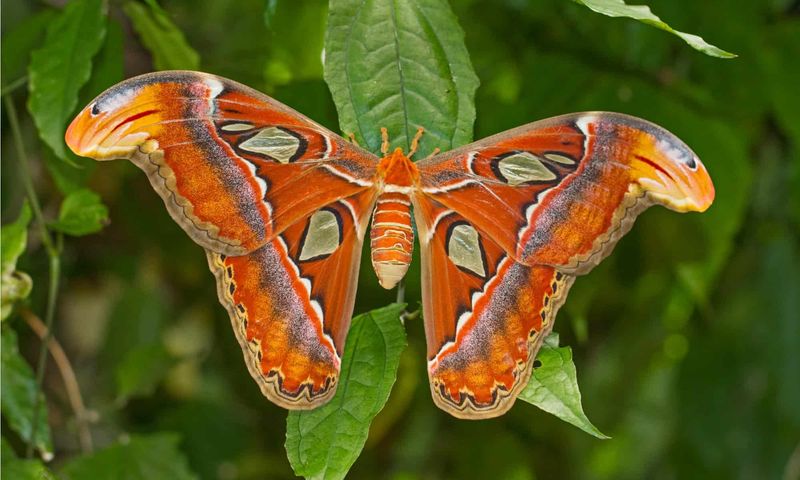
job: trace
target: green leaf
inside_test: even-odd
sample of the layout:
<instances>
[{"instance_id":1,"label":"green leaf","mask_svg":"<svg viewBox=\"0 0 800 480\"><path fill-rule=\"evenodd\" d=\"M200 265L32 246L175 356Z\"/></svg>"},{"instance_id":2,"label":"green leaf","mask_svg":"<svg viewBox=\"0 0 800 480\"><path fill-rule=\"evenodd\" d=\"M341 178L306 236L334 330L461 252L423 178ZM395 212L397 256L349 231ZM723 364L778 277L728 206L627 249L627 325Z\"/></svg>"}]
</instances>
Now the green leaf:
<instances>
[{"instance_id":1,"label":"green leaf","mask_svg":"<svg viewBox=\"0 0 800 480\"><path fill-rule=\"evenodd\" d=\"M699 36L675 30L663 21L651 11L649 7L641 5L627 5L624 0L572 0L577 3L581 4L598 13L611 17L625 17L634 19L671 33L681 38L693 48L710 56L722 58L735 58L737 55L723 50L706 42Z\"/></svg>"},{"instance_id":2,"label":"green leaf","mask_svg":"<svg viewBox=\"0 0 800 480\"><path fill-rule=\"evenodd\" d=\"M10 462L3 467L3 472L6 477L17 480L56 480L56 477L38 460L15 460Z\"/></svg>"},{"instance_id":3,"label":"green leaf","mask_svg":"<svg viewBox=\"0 0 800 480\"><path fill-rule=\"evenodd\" d=\"M360 453L367 438L370 423L385 404L395 379L401 352L406 343L405 332L399 318L405 307L401 304L393 304L355 317L349 332L342 362L340 381L336 394L330 402L316 409L308 411L291 411L287 418L286 448L289 460L296 474L310 478L338 479L344 477Z\"/></svg>"},{"instance_id":4,"label":"green leaf","mask_svg":"<svg viewBox=\"0 0 800 480\"><path fill-rule=\"evenodd\" d=\"M72 151L68 150L64 152L64 159L60 158L50 151L45 149L42 153L42 159L45 166L53 181L58 189L63 195L67 195L84 187L88 179L94 170L96 165L95 161L88 158L75 155Z\"/></svg>"},{"instance_id":5,"label":"green leaf","mask_svg":"<svg viewBox=\"0 0 800 480\"><path fill-rule=\"evenodd\" d=\"M117 395L121 400L138 395L147 395L153 392L158 383L164 376L171 363L171 359L163 344L157 344L137 346L127 353L116 370Z\"/></svg>"},{"instance_id":6,"label":"green leaf","mask_svg":"<svg viewBox=\"0 0 800 480\"><path fill-rule=\"evenodd\" d=\"M2 471L5 478L9 478L17 480L55 480L56 477L37 459L19 459L6 439L2 438L0 441L0 456L2 463Z\"/></svg>"},{"instance_id":7,"label":"green leaf","mask_svg":"<svg viewBox=\"0 0 800 480\"><path fill-rule=\"evenodd\" d=\"M118 21L108 18L106 22L106 34L103 46L95 58L91 77L81 92L81 104L87 104L105 90L124 79L124 60L125 56L124 45L124 33L122 27Z\"/></svg>"},{"instance_id":8,"label":"green leaf","mask_svg":"<svg viewBox=\"0 0 800 480\"><path fill-rule=\"evenodd\" d=\"M62 13L49 25L44 45L32 54L29 70L29 95L28 108L38 129L40 137L61 159L65 158L64 137L66 123L77 106L79 90L88 80L91 74L92 58L100 48L105 35L104 6L103 0L73 0L67 5Z\"/></svg>"},{"instance_id":9,"label":"green leaf","mask_svg":"<svg viewBox=\"0 0 800 480\"><path fill-rule=\"evenodd\" d=\"M7 478L18 480L56 480L56 478L43 464L40 460L32 459L21 459L17 458L4 438L2 440L2 469L3 475Z\"/></svg>"},{"instance_id":10,"label":"green leaf","mask_svg":"<svg viewBox=\"0 0 800 480\"><path fill-rule=\"evenodd\" d=\"M172 70L177 69L198 70L200 61L199 54L189 45L184 35L172 21L167 14L155 1L151 0L145 5L138 2L130 2L123 5L123 10L130 19L143 44L152 55L154 67L158 70Z\"/></svg>"},{"instance_id":11,"label":"green leaf","mask_svg":"<svg viewBox=\"0 0 800 480\"><path fill-rule=\"evenodd\" d=\"M133 435L129 438L125 438L116 444L89 455L78 457L66 464L61 471L65 477L72 480L87 479L149 480L162 478L172 480L195 479L196 477L189 469L187 461L178 448L179 438L176 434L161 433L147 436Z\"/></svg>"},{"instance_id":12,"label":"green leaf","mask_svg":"<svg viewBox=\"0 0 800 480\"><path fill-rule=\"evenodd\" d=\"M54 229L73 236L81 236L97 232L108 222L108 209L101 201L99 195L88 189L81 189L72 192L63 200L60 210L58 221L51 225Z\"/></svg>"},{"instance_id":13,"label":"green leaf","mask_svg":"<svg viewBox=\"0 0 800 480\"><path fill-rule=\"evenodd\" d=\"M589 420L583 411L575 366L572 360L572 352L570 347L558 347L558 333L551 333L544 341L536 359L541 365L535 369L527 385L520 394L519 398L540 408L600 439L606 439L610 438L598 430Z\"/></svg>"},{"instance_id":14,"label":"green leaf","mask_svg":"<svg viewBox=\"0 0 800 480\"><path fill-rule=\"evenodd\" d=\"M381 144L380 127L387 127L393 146L400 146L408 150L410 142L419 126L426 129L417 158L422 158L436 147L447 150L471 141L475 116L474 93L478 85L464 41L464 34L446 0L412 0L404 2L345 0L331 3L326 38L325 76L338 110L341 129L346 133L353 133L361 144L373 152L378 152Z\"/></svg>"},{"instance_id":15,"label":"green leaf","mask_svg":"<svg viewBox=\"0 0 800 480\"><path fill-rule=\"evenodd\" d=\"M35 48L40 44L46 28L52 21L56 14L55 10L47 9L38 12L26 18L2 37L2 73L4 86L25 75L31 52Z\"/></svg>"},{"instance_id":16,"label":"green leaf","mask_svg":"<svg viewBox=\"0 0 800 480\"><path fill-rule=\"evenodd\" d=\"M32 282L29 276L23 272L16 271L17 259L24 253L27 243L27 229L31 219L31 210L26 201L22 207L20 214L16 221L3 226L0 232L0 286L2 290L0 304L0 320L5 320L10 314L14 303L27 297L32 289Z\"/></svg>"},{"instance_id":17,"label":"green leaf","mask_svg":"<svg viewBox=\"0 0 800 480\"><path fill-rule=\"evenodd\" d=\"M82 105L88 104L95 97L109 87L124 79L123 56L123 33L122 28L118 22L108 19L106 28L107 32L102 48L95 58L92 74L87 84L82 88L79 98ZM60 192L66 195L85 187L86 182L96 167L96 161L77 156L68 149L65 153L66 162L47 151L43 152L44 163L53 180Z\"/></svg>"},{"instance_id":18,"label":"green leaf","mask_svg":"<svg viewBox=\"0 0 800 480\"><path fill-rule=\"evenodd\" d=\"M39 412L35 437L33 443L36 448L46 460L51 459L53 450L49 426L47 422L47 407L44 397L36 384L34 373L28 364L19 353L16 332L6 325L2 329L2 349L0 356L2 363L2 389L0 389L0 408L10 427L19 434L22 440L26 442L30 439L33 428L34 400L38 395L39 407Z\"/></svg>"},{"instance_id":19,"label":"green leaf","mask_svg":"<svg viewBox=\"0 0 800 480\"><path fill-rule=\"evenodd\" d=\"M31 210L27 202L24 202L19 215L15 221L2 226L0 230L0 262L3 274L14 270L18 259L24 252L27 242L27 231L32 215Z\"/></svg>"}]
</instances>

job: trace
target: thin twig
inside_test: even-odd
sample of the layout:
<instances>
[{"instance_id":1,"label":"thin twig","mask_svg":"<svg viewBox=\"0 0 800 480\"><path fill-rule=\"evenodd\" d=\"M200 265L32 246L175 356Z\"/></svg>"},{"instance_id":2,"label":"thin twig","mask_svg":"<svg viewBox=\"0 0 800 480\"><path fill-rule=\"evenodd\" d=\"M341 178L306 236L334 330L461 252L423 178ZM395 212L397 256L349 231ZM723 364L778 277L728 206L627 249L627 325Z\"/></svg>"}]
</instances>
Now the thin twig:
<instances>
[{"instance_id":1,"label":"thin twig","mask_svg":"<svg viewBox=\"0 0 800 480\"><path fill-rule=\"evenodd\" d=\"M43 380L46 368L47 346L52 336L52 328L58 292L60 275L60 257L57 255L49 255L49 278L47 302L45 321L45 330L40 349L36 372L36 378L37 388L32 418L31 435L29 441L27 455L30 459L33 454L33 447L39 423L39 418L41 414L41 401L42 395L37 394L42 391ZM58 237L60 245L62 237L60 233Z\"/></svg>"},{"instance_id":2,"label":"thin twig","mask_svg":"<svg viewBox=\"0 0 800 480\"><path fill-rule=\"evenodd\" d=\"M401 279L397 285L397 292L396 303L404 303L405 285L404 279Z\"/></svg>"},{"instance_id":3,"label":"thin twig","mask_svg":"<svg viewBox=\"0 0 800 480\"><path fill-rule=\"evenodd\" d=\"M50 336L47 346L63 380L68 399L76 417L79 441L82 453L91 453L93 449L93 441L89 424L89 416L84 404L78 382L75 373L67 356L60 344L54 336ZM25 307L20 313L34 333L43 341L48 332L47 328L40 318Z\"/></svg>"},{"instance_id":4,"label":"thin twig","mask_svg":"<svg viewBox=\"0 0 800 480\"><path fill-rule=\"evenodd\" d=\"M1 92L2 96L6 96L19 88L23 86L27 83L28 77L24 76L17 79L2 87L2 91Z\"/></svg>"},{"instance_id":5,"label":"thin twig","mask_svg":"<svg viewBox=\"0 0 800 480\"><path fill-rule=\"evenodd\" d=\"M33 458L35 441L38 429L41 407L41 398L42 384L46 368L47 344L50 338L57 300L60 276L61 259L60 254L63 241L63 235L59 233L55 244L47 227L27 163L28 159L25 149L15 105L12 98L8 95L4 95L3 100L15 145L20 171L21 179L25 188L27 197L38 226L41 239L49 258L49 279L45 323L46 331L40 349L36 372L37 389L34 393L31 433L27 443L26 458Z\"/></svg>"},{"instance_id":6,"label":"thin twig","mask_svg":"<svg viewBox=\"0 0 800 480\"><path fill-rule=\"evenodd\" d=\"M50 255L58 255L54 243L46 225L40 204L36 195L31 175L27 165L28 158L24 146L16 108L12 99L9 95L3 95L3 100L13 137L16 151L19 161L20 172L22 181L35 218L38 225L40 236L45 247Z\"/></svg>"}]
</instances>

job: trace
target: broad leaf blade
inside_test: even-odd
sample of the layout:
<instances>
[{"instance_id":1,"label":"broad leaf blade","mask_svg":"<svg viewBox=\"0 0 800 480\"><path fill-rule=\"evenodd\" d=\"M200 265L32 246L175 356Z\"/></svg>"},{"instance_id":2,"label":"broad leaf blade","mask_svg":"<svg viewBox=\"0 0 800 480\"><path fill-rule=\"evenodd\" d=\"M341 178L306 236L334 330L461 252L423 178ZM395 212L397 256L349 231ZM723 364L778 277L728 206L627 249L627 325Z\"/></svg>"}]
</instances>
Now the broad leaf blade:
<instances>
[{"instance_id":1,"label":"broad leaf blade","mask_svg":"<svg viewBox=\"0 0 800 480\"><path fill-rule=\"evenodd\" d=\"M47 422L47 406L44 398L37 386L33 371L19 353L16 332L6 325L2 329L2 351L0 351L2 384L0 391L0 405L3 415L7 420L10 427L19 434L23 441L30 439L32 432L35 400L38 395L39 407L39 412L35 437L32 442L44 459L51 459L53 450L49 426Z\"/></svg>"},{"instance_id":2,"label":"broad leaf blade","mask_svg":"<svg viewBox=\"0 0 800 480\"><path fill-rule=\"evenodd\" d=\"M4 437L0 439L0 453L1 471L6 478L11 478L17 480L54 480L57 478L37 459L19 459L8 441Z\"/></svg>"},{"instance_id":3,"label":"broad leaf blade","mask_svg":"<svg viewBox=\"0 0 800 480\"><path fill-rule=\"evenodd\" d=\"M608 439L609 437L600 432L589 420L583 411L575 366L572 360L572 350L568 347L558 347L558 334L553 333L546 338L537 356L537 361L542 363L535 369L527 385L520 394L519 398L540 408L600 439Z\"/></svg>"},{"instance_id":4,"label":"broad leaf blade","mask_svg":"<svg viewBox=\"0 0 800 480\"><path fill-rule=\"evenodd\" d=\"M27 297L32 287L32 282L29 276L23 272L16 271L17 259L24 253L27 243L27 229L31 219L31 209L25 201L17 220L1 227L0 234L0 285L2 289L1 297L0 320L5 320L11 312L12 307L14 303Z\"/></svg>"},{"instance_id":5,"label":"broad leaf blade","mask_svg":"<svg viewBox=\"0 0 800 480\"><path fill-rule=\"evenodd\" d=\"M24 251L27 243L27 229L31 219L32 215L29 205L25 202L22 207L18 218L13 222L2 226L0 233L0 261L3 273L14 270L18 259Z\"/></svg>"},{"instance_id":6,"label":"broad leaf blade","mask_svg":"<svg viewBox=\"0 0 800 480\"><path fill-rule=\"evenodd\" d=\"M287 418L286 448L289 460L296 474L310 478L338 479L344 477L360 453L366 441L370 423L385 404L395 379L401 352L406 343L405 332L399 318L406 306L398 303L354 317L349 333L343 357L340 381L336 394L330 402L314 410L290 412Z\"/></svg>"},{"instance_id":7,"label":"broad leaf blade","mask_svg":"<svg viewBox=\"0 0 800 480\"><path fill-rule=\"evenodd\" d=\"M102 48L93 60L92 76L82 89L79 97L81 105L85 105L106 89L124 78L123 58L124 60L123 43L124 33L120 24L116 21L108 19L106 25L107 32ZM60 192L66 195L84 187L88 179L96 167L97 162L83 157L79 157L70 151L65 150L66 162L47 151L43 152L44 163L53 180Z\"/></svg>"},{"instance_id":8,"label":"broad leaf blade","mask_svg":"<svg viewBox=\"0 0 800 480\"><path fill-rule=\"evenodd\" d=\"M93 68L91 77L81 92L81 104L87 104L93 99L108 88L124 79L124 60L125 56L124 43L125 34L121 25L118 21L108 18L106 22L106 35L102 47L93 61Z\"/></svg>"},{"instance_id":9,"label":"broad leaf blade","mask_svg":"<svg viewBox=\"0 0 800 480\"><path fill-rule=\"evenodd\" d=\"M378 152L381 144L380 127L388 128L393 148L399 146L407 150L418 126L426 129L417 158L422 158L436 147L445 150L470 142L475 117L474 93L478 85L464 42L464 34L446 0L411 0L406 2L345 0L331 3L326 37L325 78L330 88L339 113L341 130L352 134L371 151Z\"/></svg>"},{"instance_id":10,"label":"broad leaf blade","mask_svg":"<svg viewBox=\"0 0 800 480\"><path fill-rule=\"evenodd\" d=\"M58 221L50 225L55 229L72 236L81 236L97 232L108 222L108 210L97 194L87 189L80 189L69 194L62 203Z\"/></svg>"},{"instance_id":11,"label":"broad leaf blade","mask_svg":"<svg viewBox=\"0 0 800 480\"><path fill-rule=\"evenodd\" d=\"M706 42L699 36L675 30L663 21L651 11L649 7L642 5L627 5L624 0L572 0L583 5L596 12L611 17L625 17L635 19L678 36L693 48L708 55L721 58L735 58L737 55L723 50Z\"/></svg>"},{"instance_id":12,"label":"broad leaf blade","mask_svg":"<svg viewBox=\"0 0 800 480\"><path fill-rule=\"evenodd\" d=\"M164 10L154 1L148 1L147 5L137 2L130 2L123 5L123 10L130 19L143 44L152 55L154 67L158 70L173 70L178 69L195 70L199 68L200 59L199 55L188 43L183 34L172 21Z\"/></svg>"},{"instance_id":13,"label":"broad leaf blade","mask_svg":"<svg viewBox=\"0 0 800 480\"><path fill-rule=\"evenodd\" d=\"M195 475L190 471L186 459L178 448L179 439L177 435L160 433L148 436L133 436L118 443L89 455L78 457L65 465L61 472L68 479L74 480L85 479L112 479L135 480L166 479L176 480L195 479Z\"/></svg>"},{"instance_id":14,"label":"broad leaf blade","mask_svg":"<svg viewBox=\"0 0 800 480\"><path fill-rule=\"evenodd\" d=\"M79 90L89 79L91 73L92 59L100 48L105 35L104 6L103 0L73 0L47 29L47 34L43 46L32 54L29 69L29 95L28 108L38 129L40 137L56 154L59 158L66 158L63 138L67 121L77 106Z\"/></svg>"}]
</instances>

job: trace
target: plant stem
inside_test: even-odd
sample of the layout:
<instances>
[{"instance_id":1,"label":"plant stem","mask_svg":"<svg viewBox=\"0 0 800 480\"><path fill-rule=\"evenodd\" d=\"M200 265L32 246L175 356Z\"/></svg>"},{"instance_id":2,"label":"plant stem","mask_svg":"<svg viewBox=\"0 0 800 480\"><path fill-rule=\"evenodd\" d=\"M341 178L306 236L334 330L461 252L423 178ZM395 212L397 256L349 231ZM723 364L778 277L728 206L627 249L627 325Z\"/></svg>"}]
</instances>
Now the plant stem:
<instances>
[{"instance_id":1,"label":"plant stem","mask_svg":"<svg viewBox=\"0 0 800 480\"><path fill-rule=\"evenodd\" d=\"M17 79L2 87L2 91L1 93L3 97L11 93L17 89L23 86L27 83L27 75Z\"/></svg>"},{"instance_id":2,"label":"plant stem","mask_svg":"<svg viewBox=\"0 0 800 480\"><path fill-rule=\"evenodd\" d=\"M401 279L397 286L397 292L396 303L403 303L404 301L405 289L405 284L404 279Z\"/></svg>"},{"instance_id":3,"label":"plant stem","mask_svg":"<svg viewBox=\"0 0 800 480\"><path fill-rule=\"evenodd\" d=\"M91 453L93 449L93 441L89 424L90 416L85 407L77 378L67 355L55 337L51 336L47 346L54 361L61 375L69 401L75 414L81 451L85 453ZM43 342L48 331L41 319L28 309L22 309L21 313L26 322Z\"/></svg>"},{"instance_id":4,"label":"plant stem","mask_svg":"<svg viewBox=\"0 0 800 480\"><path fill-rule=\"evenodd\" d=\"M45 321L45 330L40 349L36 372L37 395L36 396L33 410L31 435L28 444L28 448L26 453L28 458L32 457L35 438L38 428L39 418L41 414L41 398L44 396L37 393L42 391L42 386L46 368L47 346L52 337L52 327L57 299L61 265L60 256L56 255L49 255L49 278L47 302ZM59 232L58 236L59 242L59 247L62 242L63 237Z\"/></svg>"},{"instance_id":5,"label":"plant stem","mask_svg":"<svg viewBox=\"0 0 800 480\"><path fill-rule=\"evenodd\" d=\"M9 95L3 95L3 100L19 160L20 173L23 184L35 218L39 228L39 231L42 241L50 256L57 255L58 253L55 248L51 235L47 228L39 201L35 191L31 175L27 164L28 158L24 146L17 114L16 107Z\"/></svg>"},{"instance_id":6,"label":"plant stem","mask_svg":"<svg viewBox=\"0 0 800 480\"><path fill-rule=\"evenodd\" d=\"M26 458L32 458L41 413L42 385L46 367L47 346L50 340L58 293L61 263L60 254L63 241L63 235L59 233L55 244L47 227L28 166L28 158L25 150L17 113L13 100L9 95L3 95L3 101L16 148L21 178L37 224L42 242L47 252L49 259L49 277L44 336L40 348L36 374L36 380L37 388L35 392L31 432L27 443Z\"/></svg>"}]
</instances>

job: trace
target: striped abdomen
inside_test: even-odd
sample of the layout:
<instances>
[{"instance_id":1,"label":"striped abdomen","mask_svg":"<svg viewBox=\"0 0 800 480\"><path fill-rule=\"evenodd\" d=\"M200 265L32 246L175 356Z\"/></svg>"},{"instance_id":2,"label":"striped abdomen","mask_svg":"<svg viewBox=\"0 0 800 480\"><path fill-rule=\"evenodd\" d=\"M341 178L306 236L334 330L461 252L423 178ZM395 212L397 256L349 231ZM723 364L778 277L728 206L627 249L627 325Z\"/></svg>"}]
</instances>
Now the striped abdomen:
<instances>
[{"instance_id":1,"label":"striped abdomen","mask_svg":"<svg viewBox=\"0 0 800 480\"><path fill-rule=\"evenodd\" d=\"M406 193L390 192L384 192L379 196L374 213L371 231L371 256L373 267L381 285L387 289L391 289L403 278L411 262L414 238L411 223L410 200Z\"/></svg>"}]
</instances>

